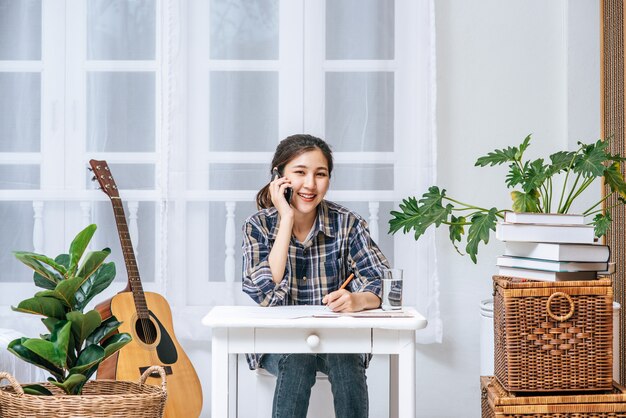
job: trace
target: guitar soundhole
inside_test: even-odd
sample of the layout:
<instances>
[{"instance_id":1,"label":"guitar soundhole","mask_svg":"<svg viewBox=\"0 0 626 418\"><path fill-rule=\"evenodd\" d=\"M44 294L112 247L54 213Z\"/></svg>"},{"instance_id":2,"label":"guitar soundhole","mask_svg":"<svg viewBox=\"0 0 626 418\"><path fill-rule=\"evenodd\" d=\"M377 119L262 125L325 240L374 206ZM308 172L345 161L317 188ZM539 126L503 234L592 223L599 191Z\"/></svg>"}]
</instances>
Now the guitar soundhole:
<instances>
[{"instance_id":1,"label":"guitar soundhole","mask_svg":"<svg viewBox=\"0 0 626 418\"><path fill-rule=\"evenodd\" d=\"M157 337L157 330L155 324L148 318L139 318L135 324L135 329L137 337L145 344L152 344L156 341Z\"/></svg>"}]
</instances>

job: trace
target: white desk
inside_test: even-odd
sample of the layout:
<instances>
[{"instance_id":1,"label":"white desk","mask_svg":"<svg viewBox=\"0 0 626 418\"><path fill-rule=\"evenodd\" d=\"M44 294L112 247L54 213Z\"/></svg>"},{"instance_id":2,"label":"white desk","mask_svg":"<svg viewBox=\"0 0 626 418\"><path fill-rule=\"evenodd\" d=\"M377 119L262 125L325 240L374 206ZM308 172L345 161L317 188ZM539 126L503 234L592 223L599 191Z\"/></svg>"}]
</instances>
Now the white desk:
<instances>
[{"instance_id":1,"label":"white desk","mask_svg":"<svg viewBox=\"0 0 626 418\"><path fill-rule=\"evenodd\" d=\"M237 353L353 353L390 354L390 418L415 418L415 397L416 385L415 362L415 331L426 326L427 320L413 308L403 308L411 317L391 318L370 317L366 318L342 317L328 318L311 316L322 312L325 307L303 306L290 306L269 308L244 306L219 306L214 308L203 318L202 323L213 328L212 345L212 377L211 402L212 418L226 418L236 416L237 377L236 370ZM229 398L229 391L234 395Z\"/></svg>"}]
</instances>

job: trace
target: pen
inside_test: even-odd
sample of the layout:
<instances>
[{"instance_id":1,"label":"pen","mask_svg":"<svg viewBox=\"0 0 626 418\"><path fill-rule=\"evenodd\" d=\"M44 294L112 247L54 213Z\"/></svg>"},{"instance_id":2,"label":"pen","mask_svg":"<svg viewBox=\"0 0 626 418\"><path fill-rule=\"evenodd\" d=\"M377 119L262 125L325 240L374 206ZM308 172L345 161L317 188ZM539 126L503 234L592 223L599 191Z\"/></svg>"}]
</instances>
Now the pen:
<instances>
[{"instance_id":1,"label":"pen","mask_svg":"<svg viewBox=\"0 0 626 418\"><path fill-rule=\"evenodd\" d=\"M354 277L354 273L352 273L344 282L341 286L340 289L344 289L349 283L353 278Z\"/></svg>"}]
</instances>

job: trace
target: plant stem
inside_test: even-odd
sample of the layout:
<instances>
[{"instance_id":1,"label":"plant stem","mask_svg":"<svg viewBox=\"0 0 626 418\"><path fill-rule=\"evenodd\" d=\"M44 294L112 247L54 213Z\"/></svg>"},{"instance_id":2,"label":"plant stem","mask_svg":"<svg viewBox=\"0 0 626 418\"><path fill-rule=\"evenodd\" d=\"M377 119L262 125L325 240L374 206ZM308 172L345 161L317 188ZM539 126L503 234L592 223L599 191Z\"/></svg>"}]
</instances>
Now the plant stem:
<instances>
[{"instance_id":1,"label":"plant stem","mask_svg":"<svg viewBox=\"0 0 626 418\"><path fill-rule=\"evenodd\" d=\"M548 179L549 195L548 200L547 211L548 213L551 212L551 203L553 192L553 184L552 179L550 176Z\"/></svg>"},{"instance_id":2,"label":"plant stem","mask_svg":"<svg viewBox=\"0 0 626 418\"><path fill-rule=\"evenodd\" d=\"M567 187L567 183L571 169L575 160L579 153L583 148L581 145L572 158L568 167L565 178L562 188L561 194L558 207L558 212L561 213L561 209L564 195Z\"/></svg>"},{"instance_id":3,"label":"plant stem","mask_svg":"<svg viewBox=\"0 0 626 418\"><path fill-rule=\"evenodd\" d=\"M546 212L549 212L550 208L550 203L549 198L550 194L549 193L548 188L549 187L544 184L542 184L539 188L543 189L543 193L540 193L541 197L541 199L544 203L543 207L544 207Z\"/></svg>"},{"instance_id":4,"label":"plant stem","mask_svg":"<svg viewBox=\"0 0 626 418\"><path fill-rule=\"evenodd\" d=\"M602 203L615 193L616 192L613 192L607 195L581 214L586 215L584 216L594 213L598 211L591 212L593 209ZM599 209L599 211L602 211L604 209Z\"/></svg>"},{"instance_id":5,"label":"plant stem","mask_svg":"<svg viewBox=\"0 0 626 418\"><path fill-rule=\"evenodd\" d=\"M579 195L583 193L586 188L591 184L592 184L595 179L595 177L591 177L586 179L576 192L569 201L568 205L567 206L566 211L569 210L573 202Z\"/></svg>"},{"instance_id":6,"label":"plant stem","mask_svg":"<svg viewBox=\"0 0 626 418\"><path fill-rule=\"evenodd\" d=\"M444 196L443 199L446 199L450 201L464 206L468 209L474 209L487 212L490 210L488 209L479 207L464 203L457 200L451 198L447 196Z\"/></svg>"},{"instance_id":7,"label":"plant stem","mask_svg":"<svg viewBox=\"0 0 626 418\"><path fill-rule=\"evenodd\" d=\"M579 179L580 181L581 174L579 173L576 178L572 187L565 201L565 204L564 202L562 207L561 205L558 210L558 213L567 213L567 209L569 205L570 203L571 205L571 197L576 189Z\"/></svg>"},{"instance_id":8,"label":"plant stem","mask_svg":"<svg viewBox=\"0 0 626 418\"><path fill-rule=\"evenodd\" d=\"M607 208L602 208L588 213L584 213L585 216L588 216L605 211L606 210L610 210L618 206L622 205L622 203L620 202L614 205Z\"/></svg>"},{"instance_id":9,"label":"plant stem","mask_svg":"<svg viewBox=\"0 0 626 418\"><path fill-rule=\"evenodd\" d=\"M471 222L463 222L465 223L458 222L454 222L442 221L442 224L449 225L460 225L462 226L471 225Z\"/></svg>"}]
</instances>

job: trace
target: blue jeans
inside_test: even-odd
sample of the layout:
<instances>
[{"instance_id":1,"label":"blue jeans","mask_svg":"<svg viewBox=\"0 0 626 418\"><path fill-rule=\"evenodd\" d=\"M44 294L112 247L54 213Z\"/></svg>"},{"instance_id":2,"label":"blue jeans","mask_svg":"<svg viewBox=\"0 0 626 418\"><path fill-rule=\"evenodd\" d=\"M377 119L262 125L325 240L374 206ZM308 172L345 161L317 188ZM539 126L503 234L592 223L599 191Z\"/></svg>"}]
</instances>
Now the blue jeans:
<instances>
[{"instance_id":1,"label":"blue jeans","mask_svg":"<svg viewBox=\"0 0 626 418\"><path fill-rule=\"evenodd\" d=\"M331 386L336 418L368 418L368 394L363 356L359 354L265 354L261 361L261 366L277 378L273 402L272 418L306 418L311 390L316 380L316 372L320 371L328 376Z\"/></svg>"}]
</instances>

